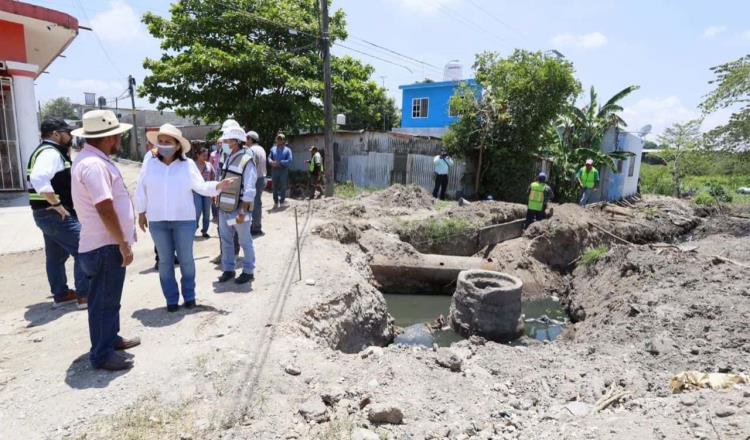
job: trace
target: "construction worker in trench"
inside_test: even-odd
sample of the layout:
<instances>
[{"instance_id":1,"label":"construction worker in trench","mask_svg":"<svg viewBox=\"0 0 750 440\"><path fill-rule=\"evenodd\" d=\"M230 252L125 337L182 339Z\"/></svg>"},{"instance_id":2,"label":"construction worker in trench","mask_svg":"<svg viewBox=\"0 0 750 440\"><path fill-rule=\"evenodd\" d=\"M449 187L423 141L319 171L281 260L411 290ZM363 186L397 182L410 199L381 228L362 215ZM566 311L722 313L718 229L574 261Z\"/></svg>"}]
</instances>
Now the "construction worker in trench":
<instances>
[{"instance_id":1,"label":"construction worker in trench","mask_svg":"<svg viewBox=\"0 0 750 440\"><path fill-rule=\"evenodd\" d=\"M546 184L547 177L545 173L541 172L537 177L536 181L532 182L528 189L528 205L526 219L524 226L524 230L534 222L543 220L547 218L546 212L547 204L554 196L552 189L549 185Z\"/></svg>"},{"instance_id":2,"label":"construction worker in trench","mask_svg":"<svg viewBox=\"0 0 750 440\"><path fill-rule=\"evenodd\" d=\"M578 205L584 208L589 201L593 192L597 190L600 179L598 170L593 167L593 159L586 159L584 167L580 168L576 175L577 181L581 190L581 194Z\"/></svg>"}]
</instances>

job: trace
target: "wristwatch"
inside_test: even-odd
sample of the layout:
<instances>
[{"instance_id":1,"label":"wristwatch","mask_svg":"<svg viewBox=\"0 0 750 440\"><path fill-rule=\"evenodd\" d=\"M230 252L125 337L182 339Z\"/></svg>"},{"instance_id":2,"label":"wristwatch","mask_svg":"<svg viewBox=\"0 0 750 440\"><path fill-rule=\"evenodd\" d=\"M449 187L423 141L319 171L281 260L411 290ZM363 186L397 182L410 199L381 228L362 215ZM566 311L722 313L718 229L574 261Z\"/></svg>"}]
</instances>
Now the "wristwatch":
<instances>
[{"instance_id":1,"label":"wristwatch","mask_svg":"<svg viewBox=\"0 0 750 440\"><path fill-rule=\"evenodd\" d=\"M61 201L57 201L59 202L55 204L51 204L51 207L57 207L62 205L62 202Z\"/></svg>"}]
</instances>

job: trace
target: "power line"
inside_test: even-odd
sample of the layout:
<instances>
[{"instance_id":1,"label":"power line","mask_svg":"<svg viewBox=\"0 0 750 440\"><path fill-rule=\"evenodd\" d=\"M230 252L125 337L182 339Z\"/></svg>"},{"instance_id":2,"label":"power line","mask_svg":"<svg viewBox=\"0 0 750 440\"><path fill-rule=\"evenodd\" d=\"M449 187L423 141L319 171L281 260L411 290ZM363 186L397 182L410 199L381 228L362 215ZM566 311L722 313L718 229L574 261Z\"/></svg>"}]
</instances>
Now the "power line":
<instances>
[{"instance_id":1,"label":"power line","mask_svg":"<svg viewBox=\"0 0 750 440\"><path fill-rule=\"evenodd\" d=\"M444 14L452 19L457 19L468 25L468 26L476 28L480 30L485 33L479 34L485 37L489 42L496 43L487 35L490 34L501 41L505 40L504 38L499 36L488 30L479 24L470 19L463 16L456 11L442 3L438 0L435 0L435 4Z\"/></svg>"},{"instance_id":2,"label":"power line","mask_svg":"<svg viewBox=\"0 0 750 440\"><path fill-rule=\"evenodd\" d=\"M523 37L524 33L518 29L512 26L499 18L490 11L484 7L480 5L473 0L468 0L468 2L481 11L486 15L497 22L511 30L516 33L521 37ZM523 40L518 40L521 41Z\"/></svg>"},{"instance_id":3,"label":"power line","mask_svg":"<svg viewBox=\"0 0 750 440\"><path fill-rule=\"evenodd\" d=\"M359 37L353 36L352 37L363 42L367 44L396 55L419 64L437 69L437 67L431 64L415 58L400 53L391 49L382 46Z\"/></svg>"},{"instance_id":4,"label":"power line","mask_svg":"<svg viewBox=\"0 0 750 440\"><path fill-rule=\"evenodd\" d=\"M359 53L363 55L368 56L393 65L401 67L405 69L409 72L413 74L415 72L405 65L394 62L368 53L342 44L335 41L333 44L346 49Z\"/></svg>"},{"instance_id":5,"label":"power line","mask_svg":"<svg viewBox=\"0 0 750 440\"><path fill-rule=\"evenodd\" d=\"M122 76L124 75L117 66L105 48L102 42L98 36L95 29L92 32L99 46L107 59L114 69ZM92 23L88 16L80 1L81 0L75 0L78 6L88 23Z\"/></svg>"}]
</instances>

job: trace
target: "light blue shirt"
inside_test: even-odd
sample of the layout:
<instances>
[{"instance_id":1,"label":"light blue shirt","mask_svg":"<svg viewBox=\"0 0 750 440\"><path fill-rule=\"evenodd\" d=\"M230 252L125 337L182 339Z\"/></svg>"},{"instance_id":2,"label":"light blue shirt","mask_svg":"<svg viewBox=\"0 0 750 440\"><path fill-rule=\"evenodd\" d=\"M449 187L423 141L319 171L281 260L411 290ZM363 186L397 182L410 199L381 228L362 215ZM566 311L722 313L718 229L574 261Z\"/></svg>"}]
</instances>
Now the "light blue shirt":
<instances>
[{"instance_id":1,"label":"light blue shirt","mask_svg":"<svg viewBox=\"0 0 750 440\"><path fill-rule=\"evenodd\" d=\"M453 160L449 157L442 158L439 154L434 159L434 170L436 174L443 175L447 175L449 172L449 168L454 164Z\"/></svg>"}]
</instances>

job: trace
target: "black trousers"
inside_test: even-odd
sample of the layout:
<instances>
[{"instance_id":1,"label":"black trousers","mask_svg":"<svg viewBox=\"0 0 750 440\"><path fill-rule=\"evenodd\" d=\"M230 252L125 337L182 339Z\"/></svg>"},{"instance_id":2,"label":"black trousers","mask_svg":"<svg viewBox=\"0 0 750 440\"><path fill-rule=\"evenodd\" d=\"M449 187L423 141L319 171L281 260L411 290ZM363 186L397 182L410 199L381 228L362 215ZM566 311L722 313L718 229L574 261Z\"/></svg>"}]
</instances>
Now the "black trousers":
<instances>
[{"instance_id":1,"label":"black trousers","mask_svg":"<svg viewBox=\"0 0 750 440\"><path fill-rule=\"evenodd\" d=\"M524 225L524 229L528 228L532 223L536 221L540 221L546 219L546 214L544 210L540 211L536 211L527 209L526 220Z\"/></svg>"},{"instance_id":2,"label":"black trousers","mask_svg":"<svg viewBox=\"0 0 750 440\"><path fill-rule=\"evenodd\" d=\"M433 192L433 197L437 198L439 193L439 198L443 201L446 197L446 192L448 184L448 175L435 174L435 184Z\"/></svg>"}]
</instances>

